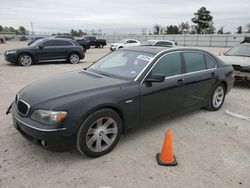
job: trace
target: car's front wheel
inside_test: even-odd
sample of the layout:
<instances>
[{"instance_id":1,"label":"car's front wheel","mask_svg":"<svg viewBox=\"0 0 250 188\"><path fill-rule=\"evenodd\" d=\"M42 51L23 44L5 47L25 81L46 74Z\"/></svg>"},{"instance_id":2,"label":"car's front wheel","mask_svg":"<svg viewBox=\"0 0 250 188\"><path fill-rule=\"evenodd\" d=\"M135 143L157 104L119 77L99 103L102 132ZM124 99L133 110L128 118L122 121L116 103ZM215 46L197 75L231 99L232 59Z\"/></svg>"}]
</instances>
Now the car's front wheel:
<instances>
[{"instance_id":1,"label":"car's front wheel","mask_svg":"<svg viewBox=\"0 0 250 188\"><path fill-rule=\"evenodd\" d=\"M22 66L30 66L32 63L32 57L30 55L26 54L23 54L19 56L18 59L18 64Z\"/></svg>"},{"instance_id":2,"label":"car's front wheel","mask_svg":"<svg viewBox=\"0 0 250 188\"><path fill-rule=\"evenodd\" d=\"M225 94L225 85L221 83L217 85L216 86L210 96L209 99L207 108L212 111L216 111L220 109L222 106L224 102L226 92Z\"/></svg>"},{"instance_id":3,"label":"car's front wheel","mask_svg":"<svg viewBox=\"0 0 250 188\"><path fill-rule=\"evenodd\" d=\"M76 146L78 150L81 154L84 154L90 157L98 157L106 154L110 152L115 146L119 140L121 134L122 128L122 122L120 116L114 111L110 109L102 109L95 112L88 117L82 124L78 131L77 136Z\"/></svg>"},{"instance_id":4,"label":"car's front wheel","mask_svg":"<svg viewBox=\"0 0 250 188\"><path fill-rule=\"evenodd\" d=\"M74 53L72 53L69 57L69 62L72 64L78 64L80 62L80 58L78 54Z\"/></svg>"}]
</instances>

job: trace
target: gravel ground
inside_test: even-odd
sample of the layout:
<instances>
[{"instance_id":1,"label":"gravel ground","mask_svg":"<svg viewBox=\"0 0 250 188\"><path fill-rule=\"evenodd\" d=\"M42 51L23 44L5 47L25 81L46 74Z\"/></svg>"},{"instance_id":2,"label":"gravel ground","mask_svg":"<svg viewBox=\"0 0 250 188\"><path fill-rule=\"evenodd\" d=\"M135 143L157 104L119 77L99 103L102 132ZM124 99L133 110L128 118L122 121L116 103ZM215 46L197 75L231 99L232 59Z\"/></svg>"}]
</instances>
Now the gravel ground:
<instances>
[{"instance_id":1,"label":"gravel ground","mask_svg":"<svg viewBox=\"0 0 250 188\"><path fill-rule=\"evenodd\" d=\"M250 117L250 110L249 83L238 83L227 96L223 108L216 112L209 112L205 110L198 110L187 114L161 118L150 122L142 128L133 130L122 136L120 141L114 150L109 154L99 158L93 159L79 155L76 151L63 153L50 152L32 144L21 136L12 125L11 115L6 116L5 112L8 106L14 99L16 93L26 85L36 80L63 72L82 68L87 66L108 52L108 47L101 49L91 49L86 53L86 57L78 66L65 63L42 64L26 67L14 66L4 61L3 52L8 49L26 46L26 42L7 42L7 44L0 44L0 157L0 187L20 188L25 187L113 187L198 187L240 187L250 188L250 122L248 121L229 116L225 113L227 109L235 113ZM175 155L179 164L175 167L164 167L157 164L155 154L161 150L166 128L171 128L173 135L173 145ZM213 48L205 48L216 54L227 49Z\"/></svg>"}]
</instances>

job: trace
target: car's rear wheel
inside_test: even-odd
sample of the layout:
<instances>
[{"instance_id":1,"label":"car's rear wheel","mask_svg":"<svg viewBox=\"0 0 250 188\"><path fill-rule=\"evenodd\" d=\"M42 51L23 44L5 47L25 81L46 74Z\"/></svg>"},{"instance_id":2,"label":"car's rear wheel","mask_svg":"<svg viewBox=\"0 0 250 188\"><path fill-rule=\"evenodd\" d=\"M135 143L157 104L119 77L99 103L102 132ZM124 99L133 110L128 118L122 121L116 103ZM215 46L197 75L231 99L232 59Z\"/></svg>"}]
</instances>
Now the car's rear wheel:
<instances>
[{"instance_id":1,"label":"car's rear wheel","mask_svg":"<svg viewBox=\"0 0 250 188\"><path fill-rule=\"evenodd\" d=\"M209 103L207 107L208 109L212 111L216 111L220 109L222 106L224 102L225 96L225 85L221 83L217 85L216 86L213 91L209 98Z\"/></svg>"},{"instance_id":2,"label":"car's rear wheel","mask_svg":"<svg viewBox=\"0 0 250 188\"><path fill-rule=\"evenodd\" d=\"M23 54L19 56L18 59L18 64L22 66L30 66L32 63L32 57L30 55L26 54Z\"/></svg>"},{"instance_id":3,"label":"car's rear wheel","mask_svg":"<svg viewBox=\"0 0 250 188\"><path fill-rule=\"evenodd\" d=\"M69 62L72 64L78 64L80 62L80 58L78 54L74 53L72 53L69 57Z\"/></svg>"},{"instance_id":4,"label":"car's rear wheel","mask_svg":"<svg viewBox=\"0 0 250 188\"><path fill-rule=\"evenodd\" d=\"M110 152L115 146L119 140L121 134L122 126L122 122L120 116L114 111L110 109L102 109L95 112L88 117L82 124L77 134L77 137L76 146L78 150L81 154L84 154L90 157L98 157L106 154Z\"/></svg>"}]
</instances>

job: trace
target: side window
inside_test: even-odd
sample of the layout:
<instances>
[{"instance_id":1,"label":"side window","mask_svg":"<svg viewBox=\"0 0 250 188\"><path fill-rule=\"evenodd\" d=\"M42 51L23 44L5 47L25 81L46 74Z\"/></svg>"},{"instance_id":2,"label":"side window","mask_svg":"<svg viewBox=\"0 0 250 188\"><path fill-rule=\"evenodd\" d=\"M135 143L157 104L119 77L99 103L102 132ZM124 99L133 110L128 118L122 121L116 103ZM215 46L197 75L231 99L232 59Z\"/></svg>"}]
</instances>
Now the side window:
<instances>
[{"instance_id":1,"label":"side window","mask_svg":"<svg viewBox=\"0 0 250 188\"><path fill-rule=\"evenodd\" d=\"M127 43L138 43L136 41L132 40L128 40Z\"/></svg>"},{"instance_id":2,"label":"side window","mask_svg":"<svg viewBox=\"0 0 250 188\"><path fill-rule=\"evenodd\" d=\"M207 65L207 69L215 68L216 67L216 63L214 59L207 55L205 55L205 57Z\"/></svg>"},{"instance_id":3,"label":"side window","mask_svg":"<svg viewBox=\"0 0 250 188\"><path fill-rule=\"evenodd\" d=\"M193 72L201 70L205 70L206 68L206 64L204 56L202 53L190 52L184 52L183 54L185 62L186 68L187 73L192 72Z\"/></svg>"},{"instance_id":4,"label":"side window","mask_svg":"<svg viewBox=\"0 0 250 188\"><path fill-rule=\"evenodd\" d=\"M161 46L172 46L172 43L163 41L159 41L161 42L157 42L156 45Z\"/></svg>"},{"instance_id":5,"label":"side window","mask_svg":"<svg viewBox=\"0 0 250 188\"><path fill-rule=\"evenodd\" d=\"M167 77L176 75L181 74L181 62L180 53L171 53L173 54L168 54L160 58L160 59L157 63L152 70L152 74L163 74Z\"/></svg>"},{"instance_id":6,"label":"side window","mask_svg":"<svg viewBox=\"0 0 250 188\"><path fill-rule=\"evenodd\" d=\"M44 46L54 46L54 40L49 40L42 43Z\"/></svg>"}]
</instances>

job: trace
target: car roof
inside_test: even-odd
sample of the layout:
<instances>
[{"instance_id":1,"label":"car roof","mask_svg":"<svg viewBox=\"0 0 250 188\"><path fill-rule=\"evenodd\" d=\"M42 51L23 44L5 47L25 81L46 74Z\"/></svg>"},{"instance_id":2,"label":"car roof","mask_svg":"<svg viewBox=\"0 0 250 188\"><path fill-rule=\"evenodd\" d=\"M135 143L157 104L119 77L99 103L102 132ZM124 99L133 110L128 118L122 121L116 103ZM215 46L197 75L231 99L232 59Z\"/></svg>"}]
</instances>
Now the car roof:
<instances>
[{"instance_id":1,"label":"car roof","mask_svg":"<svg viewBox=\"0 0 250 188\"><path fill-rule=\"evenodd\" d=\"M158 41L167 42L174 42L170 40L160 40L152 39L147 41L151 41L160 42Z\"/></svg>"},{"instance_id":2,"label":"car roof","mask_svg":"<svg viewBox=\"0 0 250 188\"><path fill-rule=\"evenodd\" d=\"M65 41L74 41L72 39L66 38L48 38L44 40L52 40Z\"/></svg>"},{"instance_id":3,"label":"car roof","mask_svg":"<svg viewBox=\"0 0 250 188\"><path fill-rule=\"evenodd\" d=\"M126 50L137 51L149 53L155 54L155 55L161 52L162 52L166 51L164 52L179 51L192 51L203 52L207 54L212 55L214 58L214 54L213 56L210 52L200 49L196 48L184 47L171 47L155 46L134 46L136 47L131 47L120 49L122 50Z\"/></svg>"}]
</instances>

